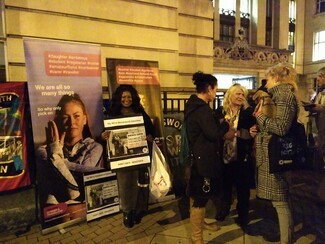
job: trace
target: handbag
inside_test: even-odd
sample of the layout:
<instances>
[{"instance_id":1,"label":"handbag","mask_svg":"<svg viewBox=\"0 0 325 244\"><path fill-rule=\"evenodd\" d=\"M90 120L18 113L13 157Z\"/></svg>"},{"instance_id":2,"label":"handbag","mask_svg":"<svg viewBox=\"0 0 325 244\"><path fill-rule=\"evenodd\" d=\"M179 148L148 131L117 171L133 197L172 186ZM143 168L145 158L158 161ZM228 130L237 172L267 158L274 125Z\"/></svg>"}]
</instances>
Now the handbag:
<instances>
[{"instance_id":1,"label":"handbag","mask_svg":"<svg viewBox=\"0 0 325 244\"><path fill-rule=\"evenodd\" d=\"M150 194L150 202L153 202L167 195L167 194L170 190L171 186L171 180L169 172L169 168L167 163L163 154L157 145L154 140L153 144L152 155L152 163L150 173L150 181L149 186Z\"/></svg>"},{"instance_id":2,"label":"handbag","mask_svg":"<svg viewBox=\"0 0 325 244\"><path fill-rule=\"evenodd\" d=\"M306 153L307 149L307 139L304 125L298 122L299 121L294 121L288 133L283 136L279 136L273 133L268 145L269 167L269 173L273 173L289 171L294 170L300 170L310 168Z\"/></svg>"}]
</instances>

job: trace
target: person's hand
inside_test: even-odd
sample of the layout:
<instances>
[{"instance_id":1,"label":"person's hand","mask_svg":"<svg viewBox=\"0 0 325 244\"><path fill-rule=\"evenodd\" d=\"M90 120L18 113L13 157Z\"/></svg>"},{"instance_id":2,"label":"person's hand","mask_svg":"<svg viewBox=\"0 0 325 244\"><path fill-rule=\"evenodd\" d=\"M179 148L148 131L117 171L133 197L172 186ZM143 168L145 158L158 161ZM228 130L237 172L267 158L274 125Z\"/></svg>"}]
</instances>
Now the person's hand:
<instances>
[{"instance_id":1,"label":"person's hand","mask_svg":"<svg viewBox=\"0 0 325 244\"><path fill-rule=\"evenodd\" d=\"M249 130L249 132L252 138L253 136L253 139L256 135L258 131L257 125L252 126Z\"/></svg>"},{"instance_id":2,"label":"person's hand","mask_svg":"<svg viewBox=\"0 0 325 244\"><path fill-rule=\"evenodd\" d=\"M229 130L225 133L224 138L226 140L232 140L237 136L237 132L234 127L229 127Z\"/></svg>"},{"instance_id":3,"label":"person's hand","mask_svg":"<svg viewBox=\"0 0 325 244\"><path fill-rule=\"evenodd\" d=\"M320 104L313 104L316 105L312 107L312 111L316 112L320 112L324 110L325 110L324 106Z\"/></svg>"},{"instance_id":4,"label":"person's hand","mask_svg":"<svg viewBox=\"0 0 325 244\"><path fill-rule=\"evenodd\" d=\"M153 142L154 139L152 135L149 134L146 136L146 140L149 142Z\"/></svg>"},{"instance_id":5,"label":"person's hand","mask_svg":"<svg viewBox=\"0 0 325 244\"><path fill-rule=\"evenodd\" d=\"M53 143L57 141L61 143L63 145L65 137L65 132L62 133L62 135L59 135L59 133L58 128L55 122L51 120L51 121L48 122L48 127L45 128L46 132L46 138L47 144L49 144Z\"/></svg>"},{"instance_id":6,"label":"person's hand","mask_svg":"<svg viewBox=\"0 0 325 244\"><path fill-rule=\"evenodd\" d=\"M111 132L112 131L106 130L105 131L101 133L101 138L104 140L108 140Z\"/></svg>"}]
</instances>

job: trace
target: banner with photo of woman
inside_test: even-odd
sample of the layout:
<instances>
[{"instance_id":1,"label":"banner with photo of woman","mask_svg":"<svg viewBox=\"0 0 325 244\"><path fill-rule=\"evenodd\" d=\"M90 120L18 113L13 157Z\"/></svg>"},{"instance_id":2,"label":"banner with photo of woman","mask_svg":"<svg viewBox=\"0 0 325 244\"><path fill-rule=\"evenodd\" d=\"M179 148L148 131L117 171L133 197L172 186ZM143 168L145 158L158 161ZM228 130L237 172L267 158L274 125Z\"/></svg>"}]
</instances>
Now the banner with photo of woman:
<instances>
[{"instance_id":1,"label":"banner with photo of woman","mask_svg":"<svg viewBox=\"0 0 325 244\"><path fill-rule=\"evenodd\" d=\"M35 39L28 38L24 40L24 45L29 93L32 124L37 171L37 175L43 232L46 232L67 226L77 221L86 220L87 208L84 185L84 174L94 173L105 168L103 157L103 144L99 136L103 130L103 111L101 73L101 63L100 46L96 45L83 44Z\"/></svg>"}]
</instances>

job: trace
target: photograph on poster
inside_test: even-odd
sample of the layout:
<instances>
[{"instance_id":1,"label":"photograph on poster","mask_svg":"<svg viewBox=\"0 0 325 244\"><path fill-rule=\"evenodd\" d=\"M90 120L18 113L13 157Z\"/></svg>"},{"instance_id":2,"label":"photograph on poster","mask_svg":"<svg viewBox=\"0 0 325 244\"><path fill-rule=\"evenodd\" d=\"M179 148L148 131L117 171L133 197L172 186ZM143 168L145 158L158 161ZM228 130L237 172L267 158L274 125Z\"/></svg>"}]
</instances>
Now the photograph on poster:
<instances>
[{"instance_id":1,"label":"photograph on poster","mask_svg":"<svg viewBox=\"0 0 325 244\"><path fill-rule=\"evenodd\" d=\"M150 163L149 149L146 137L146 133L144 123L144 119L142 115L134 115L132 116L122 116L118 118L104 120L105 130L110 132L107 141L107 154L110 165L111 170L134 166L136 166Z\"/></svg>"},{"instance_id":2,"label":"photograph on poster","mask_svg":"<svg viewBox=\"0 0 325 244\"><path fill-rule=\"evenodd\" d=\"M0 166L0 177L9 177L16 176L22 173L23 168L24 169L23 161L22 141L20 123L21 113L20 109L22 101L18 94L11 92L7 92L5 93L0 93Z\"/></svg>"},{"instance_id":3,"label":"photograph on poster","mask_svg":"<svg viewBox=\"0 0 325 244\"><path fill-rule=\"evenodd\" d=\"M41 193L42 191L41 200L42 206L45 206L44 211L44 216L52 216L47 213L53 211L52 204L64 203L68 205L67 209L64 213L62 221L71 220L75 217L86 216L85 197L83 183L83 173L95 171L103 168L103 146L94 140L88 124L87 111L84 103L81 98L76 92L71 95L63 95L60 99L56 106L58 108L55 112L54 118L50 119L45 127L46 135L46 142L38 148L36 152L37 166L42 173L38 177ZM68 212L71 208L73 213ZM60 211L57 212L59 216Z\"/></svg>"},{"instance_id":4,"label":"photograph on poster","mask_svg":"<svg viewBox=\"0 0 325 244\"><path fill-rule=\"evenodd\" d=\"M139 155L148 154L148 145L146 139L146 134L144 126L139 126L135 127L121 129L111 130L107 145L110 159L114 159L128 157L134 155Z\"/></svg>"},{"instance_id":5,"label":"photograph on poster","mask_svg":"<svg viewBox=\"0 0 325 244\"><path fill-rule=\"evenodd\" d=\"M99 183L85 187L86 191L87 205L88 212L90 212L118 203L117 181L116 179L115 181L111 181Z\"/></svg>"}]
</instances>

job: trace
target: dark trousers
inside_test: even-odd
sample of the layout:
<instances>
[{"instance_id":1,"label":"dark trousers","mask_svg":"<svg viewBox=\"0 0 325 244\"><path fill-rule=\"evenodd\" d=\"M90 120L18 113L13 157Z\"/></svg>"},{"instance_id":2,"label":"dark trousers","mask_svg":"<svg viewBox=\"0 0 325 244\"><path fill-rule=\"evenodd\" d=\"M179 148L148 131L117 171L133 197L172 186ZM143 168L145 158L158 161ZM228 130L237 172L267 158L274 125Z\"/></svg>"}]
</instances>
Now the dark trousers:
<instances>
[{"instance_id":1,"label":"dark trousers","mask_svg":"<svg viewBox=\"0 0 325 244\"><path fill-rule=\"evenodd\" d=\"M227 215L229 213L232 201L232 191L234 185L236 187L237 197L237 204L236 209L240 219L247 219L248 215L249 208L250 188L250 170L248 162L234 161L224 165L224 171L222 183L222 189L219 214L223 214Z\"/></svg>"}]
</instances>

